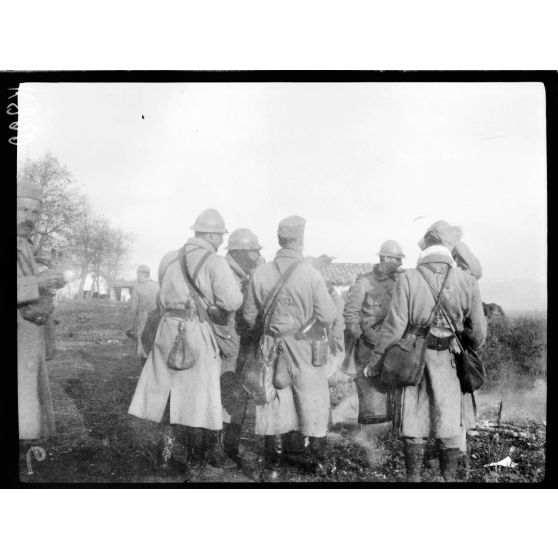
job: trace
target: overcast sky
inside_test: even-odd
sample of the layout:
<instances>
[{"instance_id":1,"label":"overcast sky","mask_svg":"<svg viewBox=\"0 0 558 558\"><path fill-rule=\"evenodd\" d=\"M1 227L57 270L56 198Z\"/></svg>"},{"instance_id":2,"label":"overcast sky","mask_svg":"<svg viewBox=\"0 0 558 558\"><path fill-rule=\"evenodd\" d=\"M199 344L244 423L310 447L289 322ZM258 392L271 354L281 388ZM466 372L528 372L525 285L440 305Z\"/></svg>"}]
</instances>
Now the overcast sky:
<instances>
[{"instance_id":1,"label":"overcast sky","mask_svg":"<svg viewBox=\"0 0 558 558\"><path fill-rule=\"evenodd\" d=\"M400 241L407 256L404 266L414 267L419 251L417 241L434 220L445 219L464 228L464 239L482 261L485 281L546 277L546 132L544 86L534 83L347 83L299 84L291 83L141 84L28 84L22 85L20 124L25 141L18 148L18 165L27 157L38 158L49 149L71 172L98 211L137 237L127 274L133 278L135 265L146 262L154 271L165 252L180 247L193 233L189 228L201 211L211 206L222 212L229 232L239 227L250 227L259 237L266 259L271 259L277 249L276 234L278 220L294 213L307 218L305 255L331 254L340 262L375 262L381 241L392 238Z\"/></svg>"}]
</instances>

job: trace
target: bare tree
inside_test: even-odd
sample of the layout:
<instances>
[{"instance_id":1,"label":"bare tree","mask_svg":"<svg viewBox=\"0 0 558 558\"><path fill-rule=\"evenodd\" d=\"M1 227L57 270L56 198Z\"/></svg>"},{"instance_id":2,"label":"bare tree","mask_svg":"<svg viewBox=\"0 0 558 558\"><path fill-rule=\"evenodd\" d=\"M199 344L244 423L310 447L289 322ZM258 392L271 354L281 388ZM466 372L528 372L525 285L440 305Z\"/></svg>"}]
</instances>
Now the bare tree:
<instances>
[{"instance_id":1,"label":"bare tree","mask_svg":"<svg viewBox=\"0 0 558 558\"><path fill-rule=\"evenodd\" d=\"M110 240L110 250L105 262L106 275L110 283L116 280L121 269L131 251L134 240L134 235L125 231L119 227L111 229Z\"/></svg>"},{"instance_id":2,"label":"bare tree","mask_svg":"<svg viewBox=\"0 0 558 558\"><path fill-rule=\"evenodd\" d=\"M73 177L66 167L61 165L55 156L48 152L42 158L35 160L26 160L18 176L36 184L41 189L43 200L41 219L37 226L34 241L35 249L42 262L49 265L55 263L59 253L63 252L66 260L81 271L78 297L82 298L86 278L90 271L95 273L97 290L99 290L99 278L104 273L110 281L115 279L132 247L134 236L113 225L104 216L93 213L85 195L73 185Z\"/></svg>"},{"instance_id":3,"label":"bare tree","mask_svg":"<svg viewBox=\"0 0 558 558\"><path fill-rule=\"evenodd\" d=\"M114 228L104 216L95 214L88 208L72 226L71 243L76 263L81 268L81 276L78 294L79 299L83 296L84 284L89 272L94 272L97 290L99 292L99 279L104 273L110 281L114 280L127 256L131 250L133 241L133 236L119 228Z\"/></svg>"},{"instance_id":4,"label":"bare tree","mask_svg":"<svg viewBox=\"0 0 558 558\"><path fill-rule=\"evenodd\" d=\"M84 194L73 185L73 178L67 168L61 165L56 157L48 151L45 156L36 160L26 160L20 173L20 177L36 184L40 188L43 198L43 204L41 218L36 228L33 240L37 253L66 248L68 235L73 222L77 219L84 210L87 203Z\"/></svg>"}]
</instances>

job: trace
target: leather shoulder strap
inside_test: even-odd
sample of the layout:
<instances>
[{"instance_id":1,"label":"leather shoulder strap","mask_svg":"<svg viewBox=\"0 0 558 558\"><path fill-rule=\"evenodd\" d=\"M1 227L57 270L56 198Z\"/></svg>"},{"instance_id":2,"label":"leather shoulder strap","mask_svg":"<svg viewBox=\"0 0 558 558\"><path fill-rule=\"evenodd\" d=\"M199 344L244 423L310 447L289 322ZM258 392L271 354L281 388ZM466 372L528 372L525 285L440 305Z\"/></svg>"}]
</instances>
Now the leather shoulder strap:
<instances>
[{"instance_id":1,"label":"leather shoulder strap","mask_svg":"<svg viewBox=\"0 0 558 558\"><path fill-rule=\"evenodd\" d=\"M196 285L195 281L203 264L209 257L212 254L208 251L204 254L197 265L193 275L190 275L187 263L186 255L187 253L185 247L181 248L181 253L180 262L182 271L186 281L193 290L195 295L202 300L206 307L210 305L210 303L200 288Z\"/></svg>"},{"instance_id":2,"label":"leather shoulder strap","mask_svg":"<svg viewBox=\"0 0 558 558\"><path fill-rule=\"evenodd\" d=\"M287 268L282 275L276 262L274 262L276 268L279 274L279 278L269 293L262 306L262 322L265 330L268 326L268 320L271 316L278 300L278 294L285 285L294 270L301 262L296 261Z\"/></svg>"},{"instance_id":3,"label":"leather shoulder strap","mask_svg":"<svg viewBox=\"0 0 558 558\"><path fill-rule=\"evenodd\" d=\"M461 350L463 351L465 350L463 344L460 333L457 329L457 326L453 317L447 308L444 302L442 294L443 285L438 298L438 300L440 309L442 312L452 331ZM431 291L434 297L436 297L435 291L430 284L426 279L427 278L423 275ZM449 268L447 273L446 278L449 273Z\"/></svg>"},{"instance_id":4,"label":"leather shoulder strap","mask_svg":"<svg viewBox=\"0 0 558 558\"><path fill-rule=\"evenodd\" d=\"M417 269L424 280L427 284L435 300L435 304L430 315L427 326L430 327L433 320L440 304L443 293L443 290L450 273L451 267L448 265L444 279L439 292L435 294L435 291L431 285L423 271L420 266Z\"/></svg>"}]
</instances>

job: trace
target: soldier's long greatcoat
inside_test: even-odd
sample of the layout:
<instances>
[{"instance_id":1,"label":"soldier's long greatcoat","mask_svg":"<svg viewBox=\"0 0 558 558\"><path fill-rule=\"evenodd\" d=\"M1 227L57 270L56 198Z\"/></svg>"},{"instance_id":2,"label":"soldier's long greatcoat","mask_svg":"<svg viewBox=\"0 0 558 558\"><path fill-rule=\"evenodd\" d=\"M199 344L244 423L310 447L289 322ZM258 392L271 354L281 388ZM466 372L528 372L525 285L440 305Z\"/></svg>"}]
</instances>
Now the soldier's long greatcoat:
<instances>
[{"instance_id":1,"label":"soldier's long greatcoat","mask_svg":"<svg viewBox=\"0 0 558 558\"><path fill-rule=\"evenodd\" d=\"M454 354L449 350L437 351L426 348L424 377L418 386L405 387L396 394L396 413L394 425L401 436L421 438L431 436L441 439L462 437L465 429L475 427L470 394L462 394L456 372ZM383 324L379 339L374 352L382 355L390 344L402 338L409 322L416 326L425 326L428 322L434 303L433 294L418 269L409 269L399 276L393 295L391 305ZM483 313L481 298L476 278L459 268L452 267L444 289L445 303L457 326L469 341L472 348L477 349L483 344L486 334L486 320ZM456 265L450 255L440 253L426 256L419 265L424 269L432 286L439 292L448 265Z\"/></svg>"},{"instance_id":2,"label":"soldier's long greatcoat","mask_svg":"<svg viewBox=\"0 0 558 558\"><path fill-rule=\"evenodd\" d=\"M221 360L213 331L208 321L202 322L197 318L185 321L186 336L196 358L194 366L188 370L176 371L167 367L167 359L176 337L181 319L163 314L154 341L153 348L144 367L128 412L138 417L160 422L170 395L170 422L195 427L201 427L212 430L221 430L223 421L220 386ZM224 258L216 254L214 248L202 238L190 238L186 245L189 269L191 273L208 250L211 254L202 267L195 281L208 300L229 311L236 311L242 305L242 295L230 268ZM158 275L163 278L160 287L160 302L164 309L183 309L192 295L180 267L179 250L166 253L161 262Z\"/></svg>"},{"instance_id":3,"label":"soldier's long greatcoat","mask_svg":"<svg viewBox=\"0 0 558 558\"><path fill-rule=\"evenodd\" d=\"M136 332L137 336L137 353L140 358L147 358L147 354L141 342L141 338L149 313L157 308L157 295L159 291L159 287L158 283L152 280L148 279L135 286L132 293L130 310L129 311L130 329Z\"/></svg>"},{"instance_id":4,"label":"soldier's long greatcoat","mask_svg":"<svg viewBox=\"0 0 558 558\"><path fill-rule=\"evenodd\" d=\"M23 318L20 309L22 305L38 301L40 296L36 275L38 270L34 257L31 243L24 238L18 237L17 242L17 332L18 354L18 401L19 439L35 439L48 437L54 433L54 416L47 372L45 349L45 326L34 323Z\"/></svg>"},{"instance_id":5,"label":"soldier's long greatcoat","mask_svg":"<svg viewBox=\"0 0 558 558\"><path fill-rule=\"evenodd\" d=\"M310 341L303 339L295 339L294 334L314 318L326 326L335 320L337 309L327 290L324 280L319 272L309 264L303 262L302 254L292 249L280 249L276 255L275 261L282 274L294 262L300 262L290 277L278 296L278 301L270 321L270 327L278 331L283 335L286 352L293 366L292 384L278 392L277 398L268 404L256 406L256 434L265 435L279 434L298 429L305 436L322 437L326 435L329 417L330 401L327 377L327 365L313 367ZM254 271L243 308L243 315L249 326L254 327L263 303L278 279L278 273L274 263L270 261Z\"/></svg>"},{"instance_id":6,"label":"soldier's long greatcoat","mask_svg":"<svg viewBox=\"0 0 558 558\"><path fill-rule=\"evenodd\" d=\"M388 312L397 276L397 273L387 274L381 272L377 263L371 272L357 278L356 282L349 291L344 309L344 317L346 325L362 332L355 348L355 358L357 371L361 372L368 363L373 347L377 343L382 324Z\"/></svg>"}]
</instances>

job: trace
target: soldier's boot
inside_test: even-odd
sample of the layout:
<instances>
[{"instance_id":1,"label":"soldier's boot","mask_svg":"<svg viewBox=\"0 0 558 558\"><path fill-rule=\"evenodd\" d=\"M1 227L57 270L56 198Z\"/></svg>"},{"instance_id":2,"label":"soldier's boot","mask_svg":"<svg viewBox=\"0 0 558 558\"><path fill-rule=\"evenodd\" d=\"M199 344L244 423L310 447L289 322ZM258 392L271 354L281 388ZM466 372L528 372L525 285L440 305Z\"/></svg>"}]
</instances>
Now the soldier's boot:
<instances>
[{"instance_id":1,"label":"soldier's boot","mask_svg":"<svg viewBox=\"0 0 558 558\"><path fill-rule=\"evenodd\" d=\"M224 423L223 428L223 446L225 454L240 466L242 462L239 452L239 448L241 435L241 424L234 424Z\"/></svg>"},{"instance_id":2,"label":"soldier's boot","mask_svg":"<svg viewBox=\"0 0 558 558\"><path fill-rule=\"evenodd\" d=\"M445 482L456 482L456 474L458 462L462 452L459 448L447 448L439 450L440 469L442 476Z\"/></svg>"},{"instance_id":3,"label":"soldier's boot","mask_svg":"<svg viewBox=\"0 0 558 558\"><path fill-rule=\"evenodd\" d=\"M283 439L282 435L266 435L264 438L264 449L263 456L264 468L261 474L260 480L263 482L274 482L280 480L281 472L281 466L283 458Z\"/></svg>"},{"instance_id":4,"label":"soldier's boot","mask_svg":"<svg viewBox=\"0 0 558 558\"><path fill-rule=\"evenodd\" d=\"M296 465L300 464L303 460L305 451L304 438L300 432L296 431L291 431L282 435L282 440L283 454L285 461L291 464Z\"/></svg>"},{"instance_id":5,"label":"soldier's boot","mask_svg":"<svg viewBox=\"0 0 558 558\"><path fill-rule=\"evenodd\" d=\"M309 472L320 476L324 476L332 472L332 468L327 459L327 436L322 437L309 437L310 464Z\"/></svg>"},{"instance_id":6,"label":"soldier's boot","mask_svg":"<svg viewBox=\"0 0 558 558\"><path fill-rule=\"evenodd\" d=\"M227 456L221 442L221 438L222 430L212 430L204 429L205 441L205 446L207 454L206 459L208 464L214 467L224 469L230 469L237 468L237 463Z\"/></svg>"},{"instance_id":7,"label":"soldier's boot","mask_svg":"<svg viewBox=\"0 0 558 558\"><path fill-rule=\"evenodd\" d=\"M421 472L423 463L425 448L425 444L414 444L407 443L404 450L407 482L421 482Z\"/></svg>"},{"instance_id":8,"label":"soldier's boot","mask_svg":"<svg viewBox=\"0 0 558 558\"><path fill-rule=\"evenodd\" d=\"M188 459L191 469L198 470L204 466L206 454L205 447L205 440L204 429L197 427L188 427L187 440L187 451Z\"/></svg>"}]
</instances>

